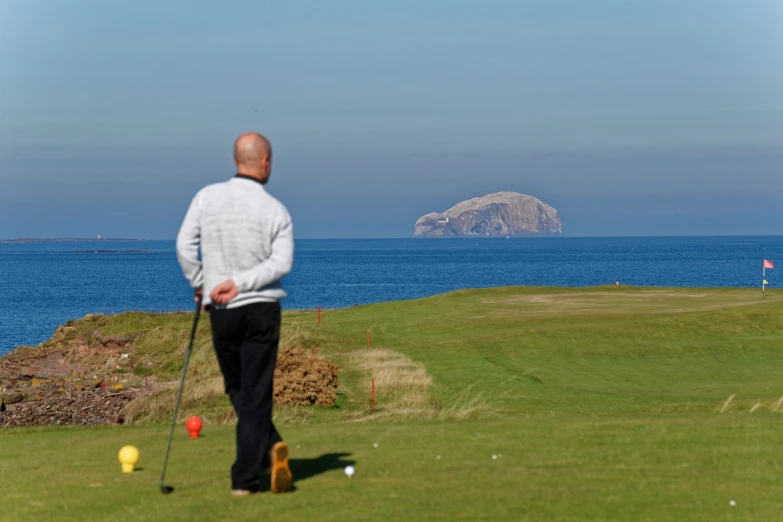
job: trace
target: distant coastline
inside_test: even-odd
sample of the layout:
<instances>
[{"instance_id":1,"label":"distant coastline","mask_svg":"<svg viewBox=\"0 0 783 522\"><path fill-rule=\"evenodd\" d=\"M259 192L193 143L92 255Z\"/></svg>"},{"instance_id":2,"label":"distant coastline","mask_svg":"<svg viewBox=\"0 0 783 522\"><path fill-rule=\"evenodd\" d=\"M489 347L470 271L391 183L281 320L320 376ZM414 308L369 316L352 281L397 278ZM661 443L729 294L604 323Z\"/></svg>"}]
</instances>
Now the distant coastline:
<instances>
[{"instance_id":1,"label":"distant coastline","mask_svg":"<svg viewBox=\"0 0 783 522\"><path fill-rule=\"evenodd\" d=\"M55 238L18 238L14 239L0 239L0 244L28 244L51 243L79 243L88 242L92 243L107 242L129 242L144 241L144 239L138 238Z\"/></svg>"},{"instance_id":2,"label":"distant coastline","mask_svg":"<svg viewBox=\"0 0 783 522\"><path fill-rule=\"evenodd\" d=\"M109 253L114 254L123 253L121 254L132 253L153 253L156 251L149 249L125 249L121 250L105 249L95 249L93 250L77 250L65 251L62 253L69 254L105 254Z\"/></svg>"}]
</instances>

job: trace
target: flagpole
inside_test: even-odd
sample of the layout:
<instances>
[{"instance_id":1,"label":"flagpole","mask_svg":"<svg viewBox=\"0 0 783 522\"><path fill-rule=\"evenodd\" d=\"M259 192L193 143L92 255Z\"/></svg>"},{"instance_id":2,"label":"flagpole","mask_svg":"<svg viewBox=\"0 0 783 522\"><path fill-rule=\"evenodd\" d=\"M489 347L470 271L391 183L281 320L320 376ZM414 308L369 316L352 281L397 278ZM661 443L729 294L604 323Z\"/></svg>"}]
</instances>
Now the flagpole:
<instances>
[{"instance_id":1,"label":"flagpole","mask_svg":"<svg viewBox=\"0 0 783 522\"><path fill-rule=\"evenodd\" d=\"M767 265L763 264L762 279L762 289L763 299L765 299L765 281L766 283L765 274L766 266Z\"/></svg>"}]
</instances>

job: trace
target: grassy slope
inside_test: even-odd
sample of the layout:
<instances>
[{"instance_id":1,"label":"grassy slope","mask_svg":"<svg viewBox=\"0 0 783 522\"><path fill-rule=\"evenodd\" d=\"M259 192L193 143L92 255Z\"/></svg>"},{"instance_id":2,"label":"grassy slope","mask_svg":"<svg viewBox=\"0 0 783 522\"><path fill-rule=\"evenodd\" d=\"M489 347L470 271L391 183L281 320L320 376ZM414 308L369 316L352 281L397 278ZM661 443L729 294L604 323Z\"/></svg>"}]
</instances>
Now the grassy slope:
<instances>
[{"instance_id":1,"label":"grassy slope","mask_svg":"<svg viewBox=\"0 0 783 522\"><path fill-rule=\"evenodd\" d=\"M609 412L710 411L733 392L746 400L776 401L783 392L779 385L780 342L783 338L783 304L771 297L762 303L757 292L746 290L652 290L601 288L578 290L508 288L493 290L465 291L407 303L377 305L340 311L324 319L331 350L361 347L365 329L371 328L374 342L400 350L423 362L435 377L438 395L445 407L454 403L466 387L485 396L487 403L525 413L561 412L588 413Z\"/></svg>"},{"instance_id":2,"label":"grassy slope","mask_svg":"<svg viewBox=\"0 0 783 522\"><path fill-rule=\"evenodd\" d=\"M313 313L287 314L287 329L345 365L341 409L316 413L308 424L289 424L282 430L294 449L298 492L276 497L267 494L239 501L227 497L225 477L232 458L232 427L209 425L202 440L190 441L179 431L168 476L179 491L167 498L155 491L166 433L166 426L79 429L11 430L0 432L0 512L3 520L73 520L212 519L255 520L273 513L277 519L380 519L404 514L413 519L704 520L779 520L782 465L776 454L783 432L783 418L773 410L783 390L779 377L779 346L783 336L783 301L773 296L762 303L756 291L736 290L595 288L566 290L509 288L465 291L412 302L390 303L326 312L321 327L315 327ZM433 396L438 412L471 412L481 418L466 420L388 420L384 422L336 422L367 417L363 375L350 365L355 354L366 348L366 330L372 330L373 346L398 350L423 363L434 380ZM118 474L117 449L128 442L142 449L142 470L130 476ZM358 475L349 482L340 469L355 460ZM127 316L103 327L127 333ZM171 334L151 317L149 328L160 328L159 338ZM208 366L208 343L204 334L203 368ZM721 415L721 406L730 394L738 395ZM187 328L187 316L180 316L181 328ZM343 457L319 456L349 452Z\"/></svg>"}]
</instances>

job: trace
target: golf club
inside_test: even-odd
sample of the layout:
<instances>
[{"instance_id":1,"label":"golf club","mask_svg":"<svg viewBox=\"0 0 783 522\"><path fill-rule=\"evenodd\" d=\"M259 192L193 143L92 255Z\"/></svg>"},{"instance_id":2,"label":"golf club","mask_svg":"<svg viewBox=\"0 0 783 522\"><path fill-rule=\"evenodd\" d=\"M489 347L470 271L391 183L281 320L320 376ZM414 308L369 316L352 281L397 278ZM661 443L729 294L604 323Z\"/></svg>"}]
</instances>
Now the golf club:
<instances>
[{"instance_id":1,"label":"golf club","mask_svg":"<svg viewBox=\"0 0 783 522\"><path fill-rule=\"evenodd\" d=\"M164 458L164 461L159 484L160 490L163 494L170 494L175 489L171 486L166 486L164 482L167 465L173 436L186 375L190 355L195 337L200 314L202 297L198 296L196 300L196 308L194 320L188 346L186 351L180 383L176 398L167 446Z\"/></svg>"}]
</instances>

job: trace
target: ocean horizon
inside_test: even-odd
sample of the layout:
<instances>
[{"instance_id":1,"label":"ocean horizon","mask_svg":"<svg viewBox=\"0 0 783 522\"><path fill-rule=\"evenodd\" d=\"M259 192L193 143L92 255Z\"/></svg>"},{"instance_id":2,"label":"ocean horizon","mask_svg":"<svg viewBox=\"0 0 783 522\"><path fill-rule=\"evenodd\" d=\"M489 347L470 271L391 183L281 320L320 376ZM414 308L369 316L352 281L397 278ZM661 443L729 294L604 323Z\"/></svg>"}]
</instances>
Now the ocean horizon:
<instances>
[{"instance_id":1,"label":"ocean horizon","mask_svg":"<svg viewBox=\"0 0 783 522\"><path fill-rule=\"evenodd\" d=\"M783 260L783 235L769 236L623 236L589 237L568 236L481 238L297 239L293 272L282 281L289 297L283 301L284 309L338 308L394 300L420 298L466 288L509 286L575 287L619 284L637 286L670 287L760 287L763 259ZM192 309L192 293L181 274L176 259L173 240L107 241L106 247L96 248L96 241L81 242L0 243L0 266L9 291L0 305L0 356L20 345L36 345L48 339L59 325L90 313L112 314L133 310L160 312ZM781 286L773 270L766 273L771 291Z\"/></svg>"}]
</instances>

